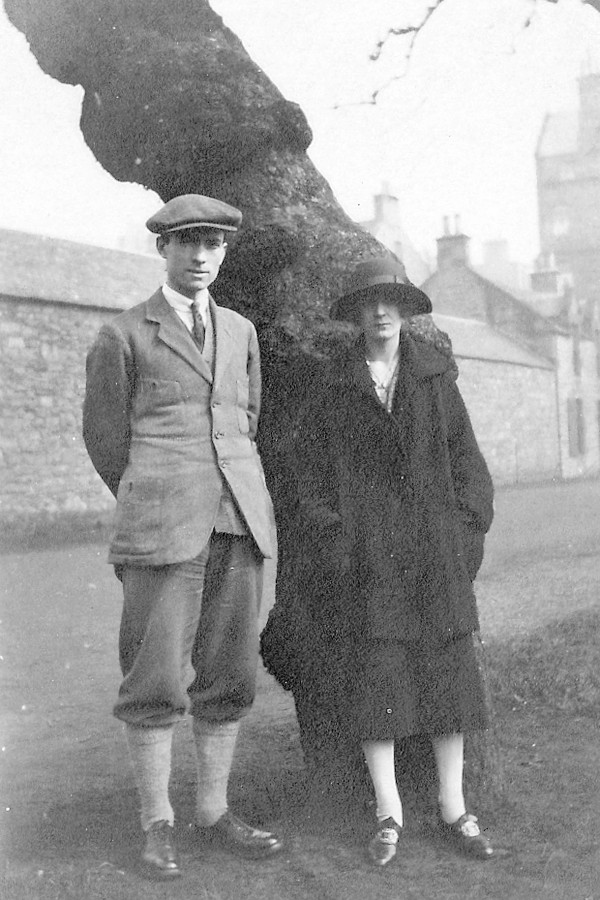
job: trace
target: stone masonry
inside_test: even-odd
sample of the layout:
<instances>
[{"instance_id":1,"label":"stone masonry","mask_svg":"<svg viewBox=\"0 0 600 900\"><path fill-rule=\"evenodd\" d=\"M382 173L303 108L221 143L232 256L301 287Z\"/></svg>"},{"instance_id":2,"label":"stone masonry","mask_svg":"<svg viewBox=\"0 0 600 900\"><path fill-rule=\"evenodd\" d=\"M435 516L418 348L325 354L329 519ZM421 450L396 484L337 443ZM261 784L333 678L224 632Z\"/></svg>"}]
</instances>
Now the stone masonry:
<instances>
[{"instance_id":1,"label":"stone masonry","mask_svg":"<svg viewBox=\"0 0 600 900\"><path fill-rule=\"evenodd\" d=\"M85 382L85 359L87 350L101 324L115 312L35 301L18 301L0 296L0 400L2 423L0 434L0 468L3 485L0 496L0 538L17 540L34 537L57 527L99 527L106 522L113 499L91 466L81 438L81 412Z\"/></svg>"}]
</instances>

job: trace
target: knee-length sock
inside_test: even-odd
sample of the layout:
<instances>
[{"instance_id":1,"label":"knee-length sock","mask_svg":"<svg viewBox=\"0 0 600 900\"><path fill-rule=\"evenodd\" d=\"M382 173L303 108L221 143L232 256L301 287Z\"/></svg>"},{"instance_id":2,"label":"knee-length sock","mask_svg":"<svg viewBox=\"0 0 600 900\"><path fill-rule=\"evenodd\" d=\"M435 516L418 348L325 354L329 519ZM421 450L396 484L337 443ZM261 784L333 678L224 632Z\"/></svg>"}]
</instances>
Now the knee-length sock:
<instances>
[{"instance_id":1,"label":"knee-length sock","mask_svg":"<svg viewBox=\"0 0 600 900\"><path fill-rule=\"evenodd\" d=\"M464 738L462 733L454 733L433 738L432 742L439 780L439 789L438 800L442 819L449 824L454 822L466 812L463 785L464 753Z\"/></svg>"},{"instance_id":2,"label":"knee-length sock","mask_svg":"<svg viewBox=\"0 0 600 900\"><path fill-rule=\"evenodd\" d=\"M403 823L403 809L397 786L395 773L394 742L390 741L364 741L362 747L369 772L372 780L376 798L376 812L378 820L383 820L391 816L401 827Z\"/></svg>"},{"instance_id":3,"label":"knee-length sock","mask_svg":"<svg viewBox=\"0 0 600 900\"><path fill-rule=\"evenodd\" d=\"M194 717L193 725L197 762L196 820L199 825L205 827L212 826L228 809L227 789L240 722L239 721L218 723Z\"/></svg>"},{"instance_id":4,"label":"knee-length sock","mask_svg":"<svg viewBox=\"0 0 600 900\"><path fill-rule=\"evenodd\" d=\"M141 806L140 813L142 830L147 831L153 823L163 820L174 826L174 814L169 798L169 785L171 770L172 741L174 726L158 727L143 727L126 725L126 737Z\"/></svg>"}]
</instances>

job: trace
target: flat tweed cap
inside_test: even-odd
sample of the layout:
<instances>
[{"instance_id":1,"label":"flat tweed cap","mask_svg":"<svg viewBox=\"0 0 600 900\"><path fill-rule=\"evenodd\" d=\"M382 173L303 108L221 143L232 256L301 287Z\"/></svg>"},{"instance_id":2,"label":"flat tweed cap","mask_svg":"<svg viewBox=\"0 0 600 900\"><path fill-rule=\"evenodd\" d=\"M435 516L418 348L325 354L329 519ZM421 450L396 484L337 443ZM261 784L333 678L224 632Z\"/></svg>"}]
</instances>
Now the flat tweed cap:
<instances>
[{"instance_id":1,"label":"flat tweed cap","mask_svg":"<svg viewBox=\"0 0 600 900\"><path fill-rule=\"evenodd\" d=\"M379 296L396 303L404 316L422 315L433 312L430 298L407 279L403 265L393 259L382 257L359 263L351 275L346 293L336 300L330 310L330 316L333 320L356 321L357 314L363 304L375 296Z\"/></svg>"},{"instance_id":2,"label":"flat tweed cap","mask_svg":"<svg viewBox=\"0 0 600 900\"><path fill-rule=\"evenodd\" d=\"M186 229L206 227L217 228L224 231L236 232L242 220L242 213L234 207L222 201L206 196L194 194L186 194L174 198L169 201L156 213L147 220L146 227L152 232L158 234L164 234Z\"/></svg>"}]
</instances>

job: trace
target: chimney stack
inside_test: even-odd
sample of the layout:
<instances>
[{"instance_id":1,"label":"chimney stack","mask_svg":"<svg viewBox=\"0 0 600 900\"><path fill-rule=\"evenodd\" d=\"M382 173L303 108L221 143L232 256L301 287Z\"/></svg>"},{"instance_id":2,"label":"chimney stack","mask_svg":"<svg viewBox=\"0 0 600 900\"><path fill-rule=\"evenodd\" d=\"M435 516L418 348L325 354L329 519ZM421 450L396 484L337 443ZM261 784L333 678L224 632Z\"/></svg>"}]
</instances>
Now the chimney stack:
<instances>
[{"instance_id":1,"label":"chimney stack","mask_svg":"<svg viewBox=\"0 0 600 900\"><path fill-rule=\"evenodd\" d=\"M450 216L443 216L443 235L437 239L437 261L438 269L447 268L451 266L469 266L469 261L468 246L470 238L461 231L460 215L455 214L453 218L454 220L454 233L450 232Z\"/></svg>"}]
</instances>

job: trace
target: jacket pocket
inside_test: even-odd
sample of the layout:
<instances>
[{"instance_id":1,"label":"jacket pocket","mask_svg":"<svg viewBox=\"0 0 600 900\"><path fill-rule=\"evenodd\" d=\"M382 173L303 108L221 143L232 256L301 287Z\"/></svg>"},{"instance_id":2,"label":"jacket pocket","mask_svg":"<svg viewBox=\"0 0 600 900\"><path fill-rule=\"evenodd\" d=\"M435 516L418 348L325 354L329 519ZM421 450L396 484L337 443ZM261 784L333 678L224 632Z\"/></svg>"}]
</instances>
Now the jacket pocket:
<instances>
[{"instance_id":1,"label":"jacket pocket","mask_svg":"<svg viewBox=\"0 0 600 900\"><path fill-rule=\"evenodd\" d=\"M162 526L162 512L164 485L162 480L154 478L142 478L134 480L122 480L117 494L117 507L111 552L137 556L143 556L154 553L159 548Z\"/></svg>"},{"instance_id":2,"label":"jacket pocket","mask_svg":"<svg viewBox=\"0 0 600 900\"><path fill-rule=\"evenodd\" d=\"M177 381L154 379L140 379L133 398L131 421L134 435L143 437L168 436L179 433L183 427L185 403L181 384Z\"/></svg>"}]
</instances>

